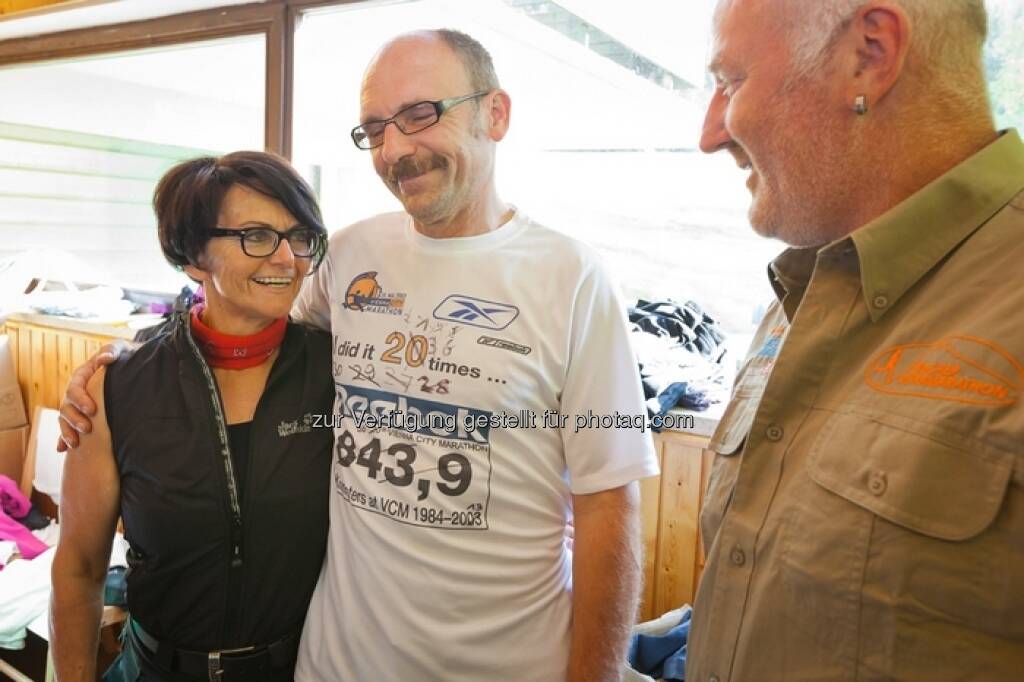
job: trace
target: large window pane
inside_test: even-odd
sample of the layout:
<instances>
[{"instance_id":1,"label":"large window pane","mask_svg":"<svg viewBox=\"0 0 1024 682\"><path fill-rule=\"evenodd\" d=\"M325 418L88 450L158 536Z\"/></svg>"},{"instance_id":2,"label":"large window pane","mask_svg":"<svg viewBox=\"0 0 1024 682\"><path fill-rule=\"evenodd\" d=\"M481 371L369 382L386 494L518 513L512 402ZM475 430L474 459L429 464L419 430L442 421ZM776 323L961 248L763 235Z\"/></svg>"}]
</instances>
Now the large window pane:
<instances>
[{"instance_id":1,"label":"large window pane","mask_svg":"<svg viewBox=\"0 0 1024 682\"><path fill-rule=\"evenodd\" d=\"M986 49L986 66L997 123L1001 128L1014 127L1024 131L1024 3L1020 0L987 0L990 18L989 27L989 39Z\"/></svg>"},{"instance_id":2,"label":"large window pane","mask_svg":"<svg viewBox=\"0 0 1024 682\"><path fill-rule=\"evenodd\" d=\"M514 99L512 131L499 147L499 189L503 196L543 223L597 246L615 269L628 295L695 300L720 318L727 330L742 336L751 332L755 318L772 297L765 273L765 265L784 245L755 236L746 218L750 199L741 173L728 155L703 156L696 148L705 105L712 91L704 70L714 0L670 3L652 0L617 3L586 0L415 0L397 3L364 3L310 13L302 24L296 40L295 161L319 187L330 228L338 228L376 212L401 208L373 173L368 153L354 149L347 131L358 122L361 72L378 45L401 31L444 26L465 30L491 50L502 83ZM988 0L992 20L986 63L999 125L1024 126L1024 6L1017 0Z\"/></svg>"},{"instance_id":3,"label":"large window pane","mask_svg":"<svg viewBox=\"0 0 1024 682\"><path fill-rule=\"evenodd\" d=\"M174 291L188 280L170 268L160 254L150 201L158 177L176 161L196 155L263 147L265 39L260 35L0 69L0 231L0 260L31 250L32 256L19 256L38 264L39 275L57 277L62 273L47 273L48 263L70 262L63 252L85 263L75 274L75 279L97 280L138 288Z\"/></svg>"},{"instance_id":4,"label":"large window pane","mask_svg":"<svg viewBox=\"0 0 1024 682\"><path fill-rule=\"evenodd\" d=\"M643 0L635 4L524 0L425 0L388 5L374 4L318 12L305 18L296 38L295 160L302 170L318 180L328 222L334 229L378 211L401 209L374 174L368 153L354 149L347 131L358 122L361 72L377 46L399 32L442 25L467 31L492 52L501 82L513 98L513 120L510 135L499 145L498 184L503 197L543 223L600 248L631 296L693 299L710 309L733 331L748 332L755 310L769 295L763 264L781 249L778 243L757 238L746 223L747 197L743 176L728 158L709 158L696 151L705 98L704 62L710 2L667 3Z\"/></svg>"}]
</instances>

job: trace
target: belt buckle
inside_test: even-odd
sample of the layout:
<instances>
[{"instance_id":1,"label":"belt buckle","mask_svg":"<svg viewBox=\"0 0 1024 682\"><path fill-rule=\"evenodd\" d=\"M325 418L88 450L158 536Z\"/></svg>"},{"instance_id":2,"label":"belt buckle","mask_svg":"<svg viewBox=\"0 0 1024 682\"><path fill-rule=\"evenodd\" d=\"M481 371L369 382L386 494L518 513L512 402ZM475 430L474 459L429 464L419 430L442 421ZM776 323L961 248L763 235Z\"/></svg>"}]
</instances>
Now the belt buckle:
<instances>
[{"instance_id":1,"label":"belt buckle","mask_svg":"<svg viewBox=\"0 0 1024 682\"><path fill-rule=\"evenodd\" d=\"M223 670L221 667L221 652L218 651L208 653L208 678L209 682L219 682L223 677Z\"/></svg>"},{"instance_id":2,"label":"belt buckle","mask_svg":"<svg viewBox=\"0 0 1024 682\"><path fill-rule=\"evenodd\" d=\"M208 678L209 682L220 682L223 678L224 672L221 659L222 654L236 654L252 652L256 650L256 646L249 646L233 649L229 649L214 651L208 653Z\"/></svg>"}]
</instances>

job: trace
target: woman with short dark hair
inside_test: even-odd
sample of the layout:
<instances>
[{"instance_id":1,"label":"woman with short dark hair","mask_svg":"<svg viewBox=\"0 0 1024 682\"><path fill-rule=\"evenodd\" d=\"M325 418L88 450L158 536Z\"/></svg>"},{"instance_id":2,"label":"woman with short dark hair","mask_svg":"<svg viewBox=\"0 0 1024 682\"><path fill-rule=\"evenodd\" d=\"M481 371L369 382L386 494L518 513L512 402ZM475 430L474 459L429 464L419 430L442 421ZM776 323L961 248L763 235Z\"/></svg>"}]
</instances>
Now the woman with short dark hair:
<instances>
[{"instance_id":1,"label":"woman with short dark hair","mask_svg":"<svg viewBox=\"0 0 1024 682\"><path fill-rule=\"evenodd\" d=\"M99 408L92 430L66 458L61 514L62 535L53 566L52 632L55 667L60 680L93 680L102 589L116 522L120 515L129 544L128 607L123 653L104 677L109 680L291 680L298 638L323 559L327 532L331 429L312 429L314 415L330 413L333 401L329 334L288 322L287 316L304 278L317 268L326 248L326 232L312 191L283 159L262 152L240 152L217 158L205 157L178 164L161 179L154 198L161 246L167 260L204 286L205 303L177 316L168 329L94 376L88 387Z\"/></svg>"}]
</instances>

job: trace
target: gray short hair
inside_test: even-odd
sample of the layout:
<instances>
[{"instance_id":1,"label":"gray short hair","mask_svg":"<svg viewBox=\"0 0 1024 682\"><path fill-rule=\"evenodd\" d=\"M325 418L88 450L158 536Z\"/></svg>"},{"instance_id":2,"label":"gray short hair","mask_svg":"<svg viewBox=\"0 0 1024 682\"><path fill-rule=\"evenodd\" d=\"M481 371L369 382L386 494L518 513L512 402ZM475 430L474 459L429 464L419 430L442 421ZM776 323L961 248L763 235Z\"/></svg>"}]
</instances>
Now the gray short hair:
<instances>
[{"instance_id":1,"label":"gray short hair","mask_svg":"<svg viewBox=\"0 0 1024 682\"><path fill-rule=\"evenodd\" d=\"M464 66L471 85L474 91L488 91L498 89L500 85L491 56L487 49L477 40L465 33L457 30L444 28L430 31L450 48L456 55Z\"/></svg>"},{"instance_id":2,"label":"gray short hair","mask_svg":"<svg viewBox=\"0 0 1024 682\"><path fill-rule=\"evenodd\" d=\"M983 82L982 51L987 33L987 14L983 0L895 0L907 14L913 26L908 68L922 67L935 74L938 80L958 89L968 89ZM869 0L784 0L778 16L800 17L799 22L792 22L788 30L793 66L797 76L813 73L827 59L830 49L857 12Z\"/></svg>"}]
</instances>

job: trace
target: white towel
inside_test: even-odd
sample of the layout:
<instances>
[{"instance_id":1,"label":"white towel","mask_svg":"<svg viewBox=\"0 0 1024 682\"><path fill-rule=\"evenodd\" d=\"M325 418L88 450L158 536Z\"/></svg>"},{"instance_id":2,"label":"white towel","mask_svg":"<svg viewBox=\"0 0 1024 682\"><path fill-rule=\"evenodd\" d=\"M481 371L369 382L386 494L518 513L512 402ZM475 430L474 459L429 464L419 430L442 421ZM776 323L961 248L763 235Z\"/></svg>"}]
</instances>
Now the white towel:
<instances>
[{"instance_id":1,"label":"white towel","mask_svg":"<svg viewBox=\"0 0 1024 682\"><path fill-rule=\"evenodd\" d=\"M50 548L32 560L17 560L6 566L0 573L0 647L8 649L23 649L25 645L26 627L47 610L51 591L50 574L55 548Z\"/></svg>"}]
</instances>

